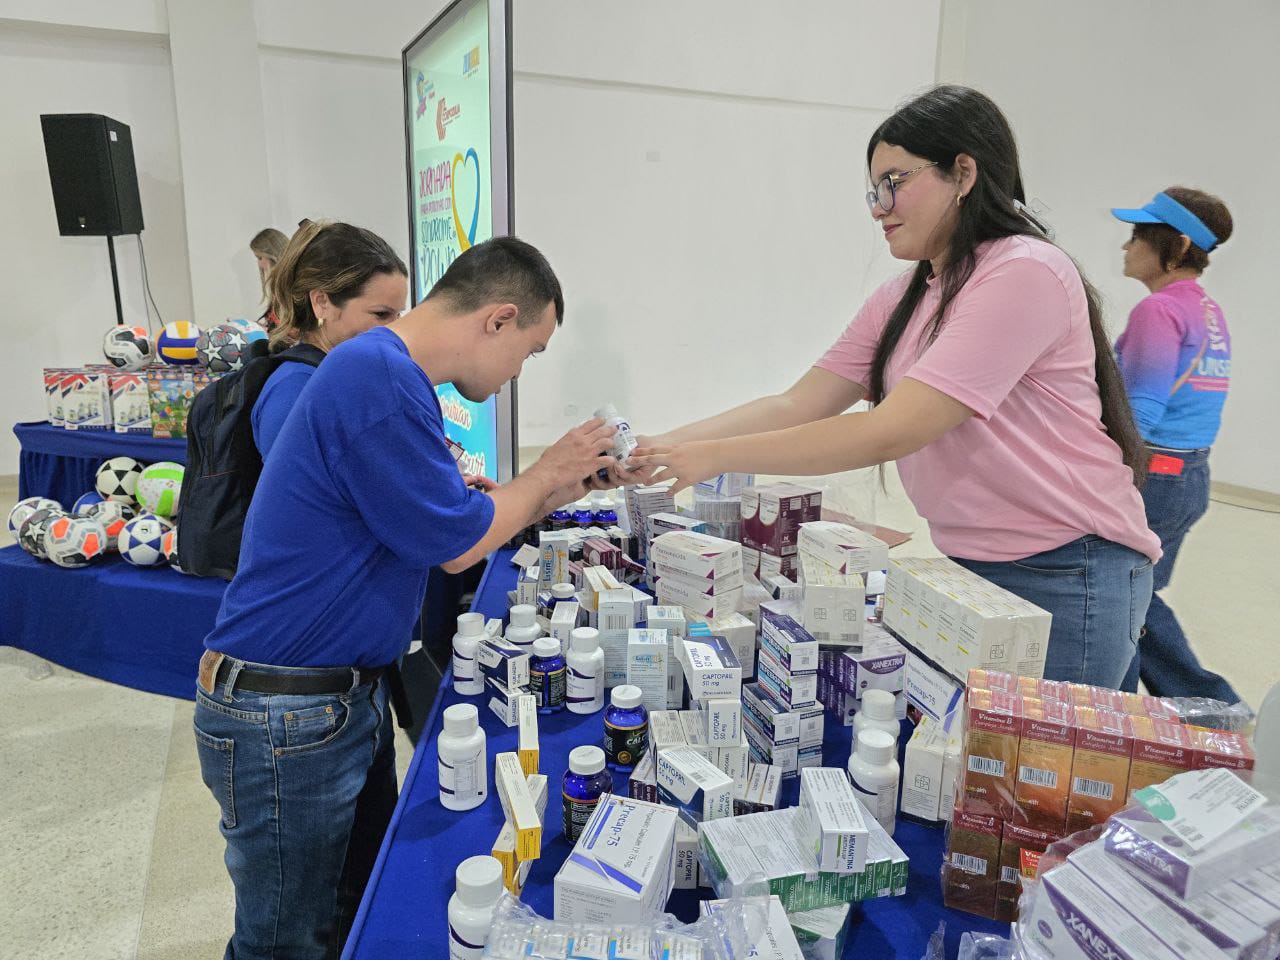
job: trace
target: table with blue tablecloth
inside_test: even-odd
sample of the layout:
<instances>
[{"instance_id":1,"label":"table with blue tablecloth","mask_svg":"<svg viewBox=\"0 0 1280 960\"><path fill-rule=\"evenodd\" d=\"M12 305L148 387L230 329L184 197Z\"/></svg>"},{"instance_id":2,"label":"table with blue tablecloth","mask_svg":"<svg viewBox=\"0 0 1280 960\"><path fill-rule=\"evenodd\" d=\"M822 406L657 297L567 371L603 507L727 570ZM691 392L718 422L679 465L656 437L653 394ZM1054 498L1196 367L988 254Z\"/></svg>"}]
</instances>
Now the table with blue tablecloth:
<instances>
[{"instance_id":1,"label":"table with blue tablecloth","mask_svg":"<svg viewBox=\"0 0 1280 960\"><path fill-rule=\"evenodd\" d=\"M487 734L489 762L498 752L516 750L516 730L507 728L476 698L462 698L449 690L437 699L403 784L400 799L343 955L344 960L406 960L447 955L446 914L457 865L468 856L488 854L504 820L495 791L480 808L464 813L448 812L439 803L436 740L441 730L441 710L463 700L480 705L481 724ZM942 905L939 873L943 852L943 831L900 821L893 837L910 858L910 880L906 896L867 902L856 908L846 956L919 960L939 922L947 922L947 955L954 958L960 934L967 929L1007 934L1009 927L947 909ZM602 714L583 716L564 712L540 717L541 772L550 778L542 857L533 863L522 900L545 917L552 917L553 877L571 850L560 828L559 786L571 747L602 740ZM491 559L472 608L490 617L503 616L515 577L510 551L499 551ZM823 758L828 765L843 766L848 760L851 730L828 723ZM709 890L674 892L668 908L685 922L696 919L698 898L712 895ZM626 793L625 776L615 775L615 791ZM790 785L792 803L798 787Z\"/></svg>"},{"instance_id":2,"label":"table with blue tablecloth","mask_svg":"<svg viewBox=\"0 0 1280 960\"><path fill-rule=\"evenodd\" d=\"M191 699L204 639L214 622L227 583L221 580L186 576L169 567L137 568L115 556L82 569L64 569L33 558L14 545L0 550L0 643L22 649L72 670L145 691Z\"/></svg>"},{"instance_id":3,"label":"table with blue tablecloth","mask_svg":"<svg viewBox=\"0 0 1280 960\"><path fill-rule=\"evenodd\" d=\"M120 434L107 430L69 430L43 422L17 423L13 428L20 445L19 476L19 499L35 496L51 497L68 508L81 494L94 489L95 472L102 462L114 456L129 456L145 464L162 461L186 463L186 440L157 438L141 434Z\"/></svg>"}]
</instances>

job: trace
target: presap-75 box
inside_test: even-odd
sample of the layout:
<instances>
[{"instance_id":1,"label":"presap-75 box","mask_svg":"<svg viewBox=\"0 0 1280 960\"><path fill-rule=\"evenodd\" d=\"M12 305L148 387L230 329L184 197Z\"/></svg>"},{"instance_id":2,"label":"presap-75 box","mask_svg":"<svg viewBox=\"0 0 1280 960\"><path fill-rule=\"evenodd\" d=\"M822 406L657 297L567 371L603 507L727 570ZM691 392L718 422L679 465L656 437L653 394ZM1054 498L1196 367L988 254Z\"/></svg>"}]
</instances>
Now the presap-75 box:
<instances>
[{"instance_id":1,"label":"presap-75 box","mask_svg":"<svg viewBox=\"0 0 1280 960\"><path fill-rule=\"evenodd\" d=\"M573 849L554 879L554 920L613 924L644 920L649 913L662 911L673 887L673 850L679 814L671 807L608 794L602 797Z\"/></svg>"}]
</instances>

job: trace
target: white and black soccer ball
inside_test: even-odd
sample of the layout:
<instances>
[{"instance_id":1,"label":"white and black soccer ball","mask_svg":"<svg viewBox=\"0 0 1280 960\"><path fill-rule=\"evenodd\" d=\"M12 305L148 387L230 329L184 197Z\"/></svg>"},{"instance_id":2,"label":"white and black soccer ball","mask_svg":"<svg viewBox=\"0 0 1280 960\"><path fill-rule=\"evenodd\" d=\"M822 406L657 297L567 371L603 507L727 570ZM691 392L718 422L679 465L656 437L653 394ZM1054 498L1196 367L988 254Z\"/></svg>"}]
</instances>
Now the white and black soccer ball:
<instances>
[{"instance_id":1,"label":"white and black soccer ball","mask_svg":"<svg viewBox=\"0 0 1280 960\"><path fill-rule=\"evenodd\" d=\"M166 533L171 530L173 525L167 520L152 514L144 514L127 522L119 535L118 548L123 559L136 566L156 566L164 563L163 541Z\"/></svg>"},{"instance_id":2,"label":"white and black soccer ball","mask_svg":"<svg viewBox=\"0 0 1280 960\"><path fill-rule=\"evenodd\" d=\"M130 457L118 456L105 461L97 470L95 481L96 490L103 498L132 505L136 502L137 483L144 469L142 464Z\"/></svg>"},{"instance_id":3,"label":"white and black soccer ball","mask_svg":"<svg viewBox=\"0 0 1280 960\"><path fill-rule=\"evenodd\" d=\"M176 524L162 537L162 553L167 563L174 569L181 573L186 573L179 564L178 553L178 540L179 528Z\"/></svg>"},{"instance_id":4,"label":"white and black soccer ball","mask_svg":"<svg viewBox=\"0 0 1280 960\"><path fill-rule=\"evenodd\" d=\"M56 509L47 507L36 510L24 521L19 529L18 542L22 549L37 559L48 559L45 544L47 527L54 519L67 515L60 508Z\"/></svg>"},{"instance_id":5,"label":"white and black soccer ball","mask_svg":"<svg viewBox=\"0 0 1280 960\"><path fill-rule=\"evenodd\" d=\"M77 516L86 516L90 515L91 509L98 504L104 502L104 498L95 490L91 490L81 495L74 503L70 511L71 514Z\"/></svg>"},{"instance_id":6,"label":"white and black soccer ball","mask_svg":"<svg viewBox=\"0 0 1280 960\"><path fill-rule=\"evenodd\" d=\"M59 511L63 510L61 504L55 500L43 497L36 496L23 499L13 506L9 512L7 521L9 533L14 540L18 540L19 532L24 522L38 510L49 508Z\"/></svg>"},{"instance_id":7,"label":"white and black soccer ball","mask_svg":"<svg viewBox=\"0 0 1280 960\"><path fill-rule=\"evenodd\" d=\"M85 567L105 554L107 550L107 535L101 523L92 517L63 515L54 518L47 524L44 540L44 547L48 558L60 567L69 568Z\"/></svg>"},{"instance_id":8,"label":"white and black soccer ball","mask_svg":"<svg viewBox=\"0 0 1280 960\"><path fill-rule=\"evenodd\" d=\"M130 327L119 325L108 330L103 339L103 354L112 366L121 370L135 372L142 370L154 359L155 349L147 329L140 326Z\"/></svg>"},{"instance_id":9,"label":"white and black soccer ball","mask_svg":"<svg viewBox=\"0 0 1280 960\"><path fill-rule=\"evenodd\" d=\"M213 374L220 374L240 369L257 354L252 344L265 340L265 331L260 337L234 323L228 322L218 324L201 331L196 347L200 364ZM260 350L265 356L265 345Z\"/></svg>"},{"instance_id":10,"label":"white and black soccer ball","mask_svg":"<svg viewBox=\"0 0 1280 960\"><path fill-rule=\"evenodd\" d=\"M116 552L118 548L118 538L127 522L135 518L137 511L131 505L115 501L105 500L92 506L85 515L99 522L107 533L107 552Z\"/></svg>"}]
</instances>

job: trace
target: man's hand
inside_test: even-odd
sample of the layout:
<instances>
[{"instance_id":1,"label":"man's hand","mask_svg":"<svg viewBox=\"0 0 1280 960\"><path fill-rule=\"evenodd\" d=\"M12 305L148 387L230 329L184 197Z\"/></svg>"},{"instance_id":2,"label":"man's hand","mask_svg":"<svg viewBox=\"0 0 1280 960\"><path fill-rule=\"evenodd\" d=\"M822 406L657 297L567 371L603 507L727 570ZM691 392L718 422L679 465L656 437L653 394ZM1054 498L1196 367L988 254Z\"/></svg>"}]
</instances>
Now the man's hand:
<instances>
[{"instance_id":1,"label":"man's hand","mask_svg":"<svg viewBox=\"0 0 1280 960\"><path fill-rule=\"evenodd\" d=\"M491 492L501 486L496 481L484 476L463 474L464 484L468 487L487 493Z\"/></svg>"},{"instance_id":2,"label":"man's hand","mask_svg":"<svg viewBox=\"0 0 1280 960\"><path fill-rule=\"evenodd\" d=\"M569 483L555 490L546 498L540 510L541 516L545 516L558 508L567 506L586 497L591 489L585 481L578 480Z\"/></svg>"},{"instance_id":3,"label":"man's hand","mask_svg":"<svg viewBox=\"0 0 1280 960\"><path fill-rule=\"evenodd\" d=\"M549 491L559 491L574 483L580 492L588 489L586 479L594 476L597 470L604 469L617 462L606 453L615 430L599 418L595 418L571 430L546 451L526 473L535 475L546 483Z\"/></svg>"}]
</instances>

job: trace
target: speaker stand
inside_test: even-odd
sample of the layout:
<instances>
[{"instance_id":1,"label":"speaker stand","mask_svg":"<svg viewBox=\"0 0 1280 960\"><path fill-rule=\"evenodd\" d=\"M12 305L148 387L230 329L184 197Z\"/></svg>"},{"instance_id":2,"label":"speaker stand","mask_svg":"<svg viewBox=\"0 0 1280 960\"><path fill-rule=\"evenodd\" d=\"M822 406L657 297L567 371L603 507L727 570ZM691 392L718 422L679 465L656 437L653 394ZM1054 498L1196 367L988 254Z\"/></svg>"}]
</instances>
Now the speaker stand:
<instances>
[{"instance_id":1,"label":"speaker stand","mask_svg":"<svg viewBox=\"0 0 1280 960\"><path fill-rule=\"evenodd\" d=\"M117 321L117 325L124 325L122 306L119 284L117 265L114 247L113 236L109 234L106 237L108 248Z\"/></svg>"}]
</instances>

